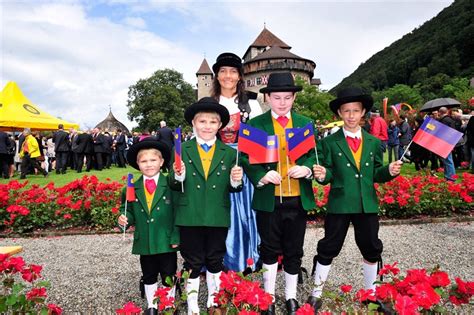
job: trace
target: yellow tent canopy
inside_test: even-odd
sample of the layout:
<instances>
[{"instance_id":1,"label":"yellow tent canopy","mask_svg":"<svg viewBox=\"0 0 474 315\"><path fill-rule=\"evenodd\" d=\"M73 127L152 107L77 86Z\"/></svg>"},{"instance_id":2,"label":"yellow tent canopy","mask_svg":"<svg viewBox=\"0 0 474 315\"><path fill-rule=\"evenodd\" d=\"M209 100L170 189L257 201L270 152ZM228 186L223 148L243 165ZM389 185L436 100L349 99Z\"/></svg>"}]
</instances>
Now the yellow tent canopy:
<instances>
[{"instance_id":1,"label":"yellow tent canopy","mask_svg":"<svg viewBox=\"0 0 474 315\"><path fill-rule=\"evenodd\" d=\"M339 127L343 125L345 123L342 121L335 121L337 122L332 122L324 126L321 127L324 129L329 129L334 127L337 126Z\"/></svg>"},{"instance_id":2,"label":"yellow tent canopy","mask_svg":"<svg viewBox=\"0 0 474 315\"><path fill-rule=\"evenodd\" d=\"M70 128L78 129L79 125L59 119L43 111L29 100L22 92L16 83L10 80L6 85L0 94L0 129L9 131L20 130L24 128L30 128L34 130L53 130L57 129L59 124L63 124L65 129Z\"/></svg>"}]
</instances>

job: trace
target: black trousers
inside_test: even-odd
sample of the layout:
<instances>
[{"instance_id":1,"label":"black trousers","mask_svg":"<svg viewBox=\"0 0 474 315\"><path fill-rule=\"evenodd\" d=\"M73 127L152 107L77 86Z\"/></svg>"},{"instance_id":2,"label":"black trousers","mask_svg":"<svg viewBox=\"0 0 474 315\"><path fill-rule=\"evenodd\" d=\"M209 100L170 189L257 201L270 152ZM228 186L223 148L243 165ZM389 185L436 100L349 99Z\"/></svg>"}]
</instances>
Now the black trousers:
<instances>
[{"instance_id":1,"label":"black trousers","mask_svg":"<svg viewBox=\"0 0 474 315\"><path fill-rule=\"evenodd\" d=\"M21 174L20 178L26 178L26 176L31 165L34 169L36 169L44 175L48 174L47 173L46 170L44 170L39 162L36 158L32 158L27 154L25 154L22 159L21 166Z\"/></svg>"},{"instance_id":2,"label":"black trousers","mask_svg":"<svg viewBox=\"0 0 474 315\"><path fill-rule=\"evenodd\" d=\"M180 226L180 253L184 260L184 268L190 272L190 278L194 279L198 277L203 267L206 267L207 270L212 273L217 273L223 270L223 259L226 252L226 248L225 244L228 231L228 227L198 227Z\"/></svg>"},{"instance_id":3,"label":"black trousers","mask_svg":"<svg viewBox=\"0 0 474 315\"><path fill-rule=\"evenodd\" d=\"M273 212L257 211L257 227L261 239L260 254L262 262L266 264L273 264L277 262L278 256L283 254L283 267L286 272L290 274L299 274L303 255L303 246L306 227L306 212L303 208L301 202L300 197L284 197L282 203L280 203L280 197L275 197L275 208Z\"/></svg>"},{"instance_id":4,"label":"black trousers","mask_svg":"<svg viewBox=\"0 0 474 315\"><path fill-rule=\"evenodd\" d=\"M317 249L317 261L323 265L329 265L332 261L341 251L350 223L353 223L356 243L364 259L369 262L374 263L380 260L383 249L383 242L378 238L379 224L379 219L377 214L362 214L327 214L325 220L324 226L325 232L325 237L318 242Z\"/></svg>"},{"instance_id":5,"label":"black trousers","mask_svg":"<svg viewBox=\"0 0 474 315\"><path fill-rule=\"evenodd\" d=\"M0 153L0 169L2 177L6 179L9 178L9 162L8 164L9 159L9 155L5 153Z\"/></svg>"},{"instance_id":6,"label":"black trousers","mask_svg":"<svg viewBox=\"0 0 474 315\"><path fill-rule=\"evenodd\" d=\"M98 170L102 170L104 166L103 165L103 158L102 160L103 153L101 152L96 152L95 155L95 168Z\"/></svg>"},{"instance_id":7,"label":"black trousers","mask_svg":"<svg viewBox=\"0 0 474 315\"><path fill-rule=\"evenodd\" d=\"M140 263L143 275L143 284L150 285L156 283L158 275L162 276L161 277L162 285L167 286L166 282L166 278L169 276L174 283L174 279L177 269L177 252L170 252L166 253L151 255L140 255Z\"/></svg>"},{"instance_id":8,"label":"black trousers","mask_svg":"<svg viewBox=\"0 0 474 315\"><path fill-rule=\"evenodd\" d=\"M56 158L56 173L62 172L65 173L67 168L67 164L69 152L56 152L55 156Z\"/></svg>"}]
</instances>

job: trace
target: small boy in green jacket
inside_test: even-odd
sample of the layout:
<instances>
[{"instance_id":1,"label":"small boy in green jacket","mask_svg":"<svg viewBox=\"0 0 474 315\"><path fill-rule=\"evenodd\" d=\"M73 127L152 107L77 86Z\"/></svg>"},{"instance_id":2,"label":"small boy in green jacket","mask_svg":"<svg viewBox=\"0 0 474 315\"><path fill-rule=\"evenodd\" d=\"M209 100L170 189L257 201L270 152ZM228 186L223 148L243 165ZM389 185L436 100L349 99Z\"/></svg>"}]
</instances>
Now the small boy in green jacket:
<instances>
[{"instance_id":1,"label":"small boy in green jacket","mask_svg":"<svg viewBox=\"0 0 474 315\"><path fill-rule=\"evenodd\" d=\"M148 307L144 314L157 314L157 305L153 303L155 291L157 290L157 278L160 273L163 285L167 286L165 281L167 277L174 278L177 268L177 249L179 242L179 231L174 222L175 216L172 200L172 192L168 186L168 180L166 176L160 173L161 169L168 164L170 157L170 150L166 144L150 138L146 138L130 147L127 156L128 163L143 174L134 184L136 200L128 203L126 215L121 215L118 219L118 223L125 227L135 225L134 239L133 243L132 254L140 255L140 262ZM125 188L122 194L121 212L124 213L126 193ZM169 293L172 298L175 294L174 286Z\"/></svg>"}]
</instances>

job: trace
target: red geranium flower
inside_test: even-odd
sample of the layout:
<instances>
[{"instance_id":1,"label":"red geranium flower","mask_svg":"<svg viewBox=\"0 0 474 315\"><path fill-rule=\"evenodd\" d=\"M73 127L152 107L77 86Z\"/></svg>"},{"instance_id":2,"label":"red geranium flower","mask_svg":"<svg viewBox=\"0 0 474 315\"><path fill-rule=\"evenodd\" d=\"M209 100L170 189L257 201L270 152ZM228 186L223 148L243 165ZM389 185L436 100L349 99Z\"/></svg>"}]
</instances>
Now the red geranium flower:
<instances>
[{"instance_id":1,"label":"red geranium flower","mask_svg":"<svg viewBox=\"0 0 474 315\"><path fill-rule=\"evenodd\" d=\"M351 291L352 290L352 286L350 285L342 285L340 288L343 293L347 293Z\"/></svg>"},{"instance_id":2,"label":"red geranium flower","mask_svg":"<svg viewBox=\"0 0 474 315\"><path fill-rule=\"evenodd\" d=\"M254 262L255 261L251 258L247 258L247 262L246 260L247 266L251 267L249 266L253 266Z\"/></svg>"},{"instance_id":3,"label":"red geranium flower","mask_svg":"<svg viewBox=\"0 0 474 315\"><path fill-rule=\"evenodd\" d=\"M127 302L122 309L116 309L116 314L133 315L137 314L141 314L142 310L141 308L137 306L132 302Z\"/></svg>"},{"instance_id":4,"label":"red geranium flower","mask_svg":"<svg viewBox=\"0 0 474 315\"><path fill-rule=\"evenodd\" d=\"M418 308L417 304L413 302L411 298L408 296L403 296L399 294L396 298L395 305L395 309L399 315L411 315L420 314L417 310Z\"/></svg>"},{"instance_id":5,"label":"red geranium flower","mask_svg":"<svg viewBox=\"0 0 474 315\"><path fill-rule=\"evenodd\" d=\"M396 266L398 263L399 262L394 262L392 265L388 264L384 265L384 267L379 271L379 275L385 275L392 274L393 276L397 275L400 271L400 269L398 268L396 268Z\"/></svg>"},{"instance_id":6,"label":"red geranium flower","mask_svg":"<svg viewBox=\"0 0 474 315\"><path fill-rule=\"evenodd\" d=\"M298 309L296 313L296 315L314 315L314 308L310 305L307 303L306 303Z\"/></svg>"},{"instance_id":7,"label":"red geranium flower","mask_svg":"<svg viewBox=\"0 0 474 315\"><path fill-rule=\"evenodd\" d=\"M429 278L429 283L430 281L431 286L436 287L445 287L449 285L450 283L449 277L447 273L445 272L439 271L435 271L437 272L432 273Z\"/></svg>"},{"instance_id":8,"label":"red geranium flower","mask_svg":"<svg viewBox=\"0 0 474 315\"><path fill-rule=\"evenodd\" d=\"M48 311L48 315L61 315L62 313L62 308L54 304L49 304L47 305Z\"/></svg>"},{"instance_id":9,"label":"red geranium flower","mask_svg":"<svg viewBox=\"0 0 474 315\"><path fill-rule=\"evenodd\" d=\"M414 303L423 308L427 310L440 301L440 297L431 286L428 282L421 282L414 285L408 292L411 296Z\"/></svg>"},{"instance_id":10,"label":"red geranium flower","mask_svg":"<svg viewBox=\"0 0 474 315\"><path fill-rule=\"evenodd\" d=\"M26 298L29 300L34 300L40 298L46 298L47 296L46 292L46 288L42 287L40 288L33 288L26 294Z\"/></svg>"},{"instance_id":11,"label":"red geranium flower","mask_svg":"<svg viewBox=\"0 0 474 315\"><path fill-rule=\"evenodd\" d=\"M374 291L371 289L366 290L362 289L361 289L356 293L355 300L356 300L362 303L362 302L369 301L373 301L377 300L375 298Z\"/></svg>"}]
</instances>

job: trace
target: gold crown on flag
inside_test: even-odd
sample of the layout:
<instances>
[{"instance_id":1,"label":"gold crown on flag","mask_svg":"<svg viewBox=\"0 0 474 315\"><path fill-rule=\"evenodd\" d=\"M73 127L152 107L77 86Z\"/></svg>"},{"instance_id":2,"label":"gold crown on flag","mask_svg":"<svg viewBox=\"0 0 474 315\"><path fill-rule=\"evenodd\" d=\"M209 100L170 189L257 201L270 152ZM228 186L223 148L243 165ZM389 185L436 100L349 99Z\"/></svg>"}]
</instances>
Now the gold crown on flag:
<instances>
[{"instance_id":1,"label":"gold crown on flag","mask_svg":"<svg viewBox=\"0 0 474 315\"><path fill-rule=\"evenodd\" d=\"M178 139L178 134L176 134L175 137L175 139Z\"/></svg>"},{"instance_id":2,"label":"gold crown on flag","mask_svg":"<svg viewBox=\"0 0 474 315\"><path fill-rule=\"evenodd\" d=\"M269 140L268 142L267 140L267 145L275 145L275 141L273 140Z\"/></svg>"},{"instance_id":3,"label":"gold crown on flag","mask_svg":"<svg viewBox=\"0 0 474 315\"><path fill-rule=\"evenodd\" d=\"M291 131L288 135L289 138L292 138L294 135L293 131L292 133Z\"/></svg>"},{"instance_id":4,"label":"gold crown on flag","mask_svg":"<svg viewBox=\"0 0 474 315\"><path fill-rule=\"evenodd\" d=\"M248 129L244 129L243 132L244 135L249 136L250 135L250 131Z\"/></svg>"},{"instance_id":5,"label":"gold crown on flag","mask_svg":"<svg viewBox=\"0 0 474 315\"><path fill-rule=\"evenodd\" d=\"M428 129L432 131L434 131L436 128L437 127L433 124L428 123L426 127Z\"/></svg>"},{"instance_id":6,"label":"gold crown on flag","mask_svg":"<svg viewBox=\"0 0 474 315\"><path fill-rule=\"evenodd\" d=\"M304 136L307 136L309 133L310 132L309 129L306 129L304 133Z\"/></svg>"}]
</instances>

